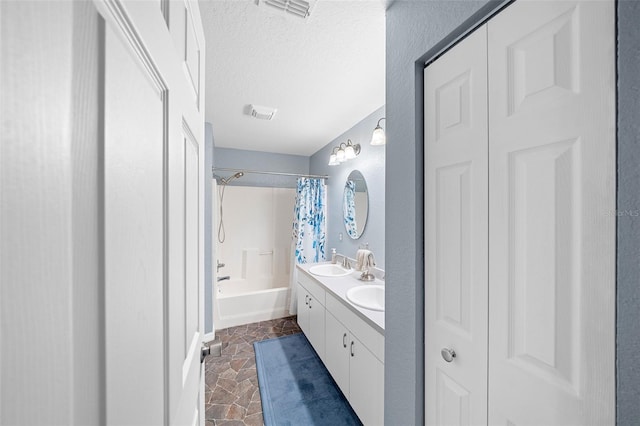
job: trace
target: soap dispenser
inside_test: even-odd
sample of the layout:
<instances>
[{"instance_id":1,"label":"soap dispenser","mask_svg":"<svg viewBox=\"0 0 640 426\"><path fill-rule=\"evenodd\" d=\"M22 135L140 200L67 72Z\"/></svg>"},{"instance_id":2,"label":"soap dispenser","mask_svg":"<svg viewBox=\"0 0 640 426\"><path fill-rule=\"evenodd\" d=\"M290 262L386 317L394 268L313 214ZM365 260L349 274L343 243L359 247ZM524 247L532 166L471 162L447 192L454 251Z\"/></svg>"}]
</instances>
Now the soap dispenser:
<instances>
[{"instance_id":1,"label":"soap dispenser","mask_svg":"<svg viewBox=\"0 0 640 426\"><path fill-rule=\"evenodd\" d=\"M332 264L336 264L337 260L336 257L336 250L337 249L333 248L331 250L331 262Z\"/></svg>"}]
</instances>

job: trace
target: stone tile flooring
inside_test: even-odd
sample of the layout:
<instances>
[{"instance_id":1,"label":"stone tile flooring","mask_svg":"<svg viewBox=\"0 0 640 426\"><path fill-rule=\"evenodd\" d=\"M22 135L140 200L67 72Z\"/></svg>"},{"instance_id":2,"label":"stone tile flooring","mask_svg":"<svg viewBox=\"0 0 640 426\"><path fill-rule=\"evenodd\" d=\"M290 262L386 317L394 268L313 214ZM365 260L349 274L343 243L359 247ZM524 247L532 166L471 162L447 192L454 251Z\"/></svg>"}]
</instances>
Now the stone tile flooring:
<instances>
[{"instance_id":1,"label":"stone tile flooring","mask_svg":"<svg viewBox=\"0 0 640 426\"><path fill-rule=\"evenodd\" d=\"M206 426L228 425L233 426L245 426L263 425L262 408L258 386L253 342L292 334L300 332L295 316L249 324L216 331L216 335L222 342L222 357L207 356L205 363L205 392Z\"/></svg>"}]
</instances>

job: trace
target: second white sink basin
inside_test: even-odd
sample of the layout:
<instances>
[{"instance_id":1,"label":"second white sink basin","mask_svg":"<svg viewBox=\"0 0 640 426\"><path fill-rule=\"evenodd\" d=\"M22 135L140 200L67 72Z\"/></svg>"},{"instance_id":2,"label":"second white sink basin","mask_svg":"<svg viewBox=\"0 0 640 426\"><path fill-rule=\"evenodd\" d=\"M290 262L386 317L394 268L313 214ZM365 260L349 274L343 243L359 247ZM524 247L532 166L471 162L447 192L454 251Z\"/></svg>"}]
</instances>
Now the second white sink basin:
<instances>
[{"instance_id":1,"label":"second white sink basin","mask_svg":"<svg viewBox=\"0 0 640 426\"><path fill-rule=\"evenodd\" d=\"M347 299L354 304L364 308L379 311L385 311L385 286L379 285L362 285L349 289L346 294Z\"/></svg>"},{"instance_id":2,"label":"second white sink basin","mask_svg":"<svg viewBox=\"0 0 640 426\"><path fill-rule=\"evenodd\" d=\"M310 273L318 276L335 277L345 276L351 274L352 270L348 270L338 265L334 264L323 264L312 266L309 270Z\"/></svg>"}]
</instances>

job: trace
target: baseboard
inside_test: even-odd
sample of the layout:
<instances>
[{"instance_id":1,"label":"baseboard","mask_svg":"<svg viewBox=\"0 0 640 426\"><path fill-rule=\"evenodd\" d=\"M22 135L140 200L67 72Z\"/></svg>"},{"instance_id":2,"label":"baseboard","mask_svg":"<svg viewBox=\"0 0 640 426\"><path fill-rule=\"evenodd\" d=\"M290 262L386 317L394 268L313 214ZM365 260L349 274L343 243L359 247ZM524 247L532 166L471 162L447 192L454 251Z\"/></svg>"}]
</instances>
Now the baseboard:
<instances>
[{"instance_id":1,"label":"baseboard","mask_svg":"<svg viewBox=\"0 0 640 426\"><path fill-rule=\"evenodd\" d=\"M266 311L253 312L249 314L244 314L225 317L220 319L219 326L220 330L237 326L286 317L290 315L288 309L285 307L275 309Z\"/></svg>"},{"instance_id":2,"label":"baseboard","mask_svg":"<svg viewBox=\"0 0 640 426\"><path fill-rule=\"evenodd\" d=\"M203 341L204 343L208 342L212 342L215 338L215 331L212 332L208 333L206 333L203 337Z\"/></svg>"}]
</instances>

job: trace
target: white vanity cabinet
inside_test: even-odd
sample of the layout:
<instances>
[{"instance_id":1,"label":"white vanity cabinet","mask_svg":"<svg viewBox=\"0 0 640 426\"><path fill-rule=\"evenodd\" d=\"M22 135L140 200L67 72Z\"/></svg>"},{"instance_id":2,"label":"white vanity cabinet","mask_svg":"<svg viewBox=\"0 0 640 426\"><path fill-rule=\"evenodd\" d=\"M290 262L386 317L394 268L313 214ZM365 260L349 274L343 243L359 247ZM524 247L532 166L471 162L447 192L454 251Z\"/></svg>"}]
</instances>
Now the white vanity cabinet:
<instances>
[{"instance_id":1,"label":"white vanity cabinet","mask_svg":"<svg viewBox=\"0 0 640 426\"><path fill-rule=\"evenodd\" d=\"M340 388L344 395L348 397L350 388L349 365L350 360L349 349L351 339L351 335L348 329L329 312L327 312L325 318L325 342L326 356L325 365Z\"/></svg>"},{"instance_id":2,"label":"white vanity cabinet","mask_svg":"<svg viewBox=\"0 0 640 426\"><path fill-rule=\"evenodd\" d=\"M356 337L352 335L349 348L350 354L349 372L350 386L348 399L353 409L357 413L363 424L367 426L384 424L384 364L375 357Z\"/></svg>"},{"instance_id":3,"label":"white vanity cabinet","mask_svg":"<svg viewBox=\"0 0 640 426\"><path fill-rule=\"evenodd\" d=\"M297 292L298 315L297 320L301 329L314 348L353 409L365 426L384 425L384 326L380 324L379 320L371 319L369 314L364 314L344 300L345 285L335 280L325 282L321 279L317 280L303 272L298 275ZM344 278L349 281L354 278Z\"/></svg>"},{"instance_id":4,"label":"white vanity cabinet","mask_svg":"<svg viewBox=\"0 0 640 426\"><path fill-rule=\"evenodd\" d=\"M325 357L325 290L318 284L308 277L300 274L298 281L297 292L297 321L301 329L324 363Z\"/></svg>"},{"instance_id":5,"label":"white vanity cabinet","mask_svg":"<svg viewBox=\"0 0 640 426\"><path fill-rule=\"evenodd\" d=\"M325 344L326 354L325 365L360 419L364 425L382 425L384 420L383 416L384 394L384 365L383 361L384 347L384 337L339 301L328 293L326 299L325 330Z\"/></svg>"}]
</instances>

